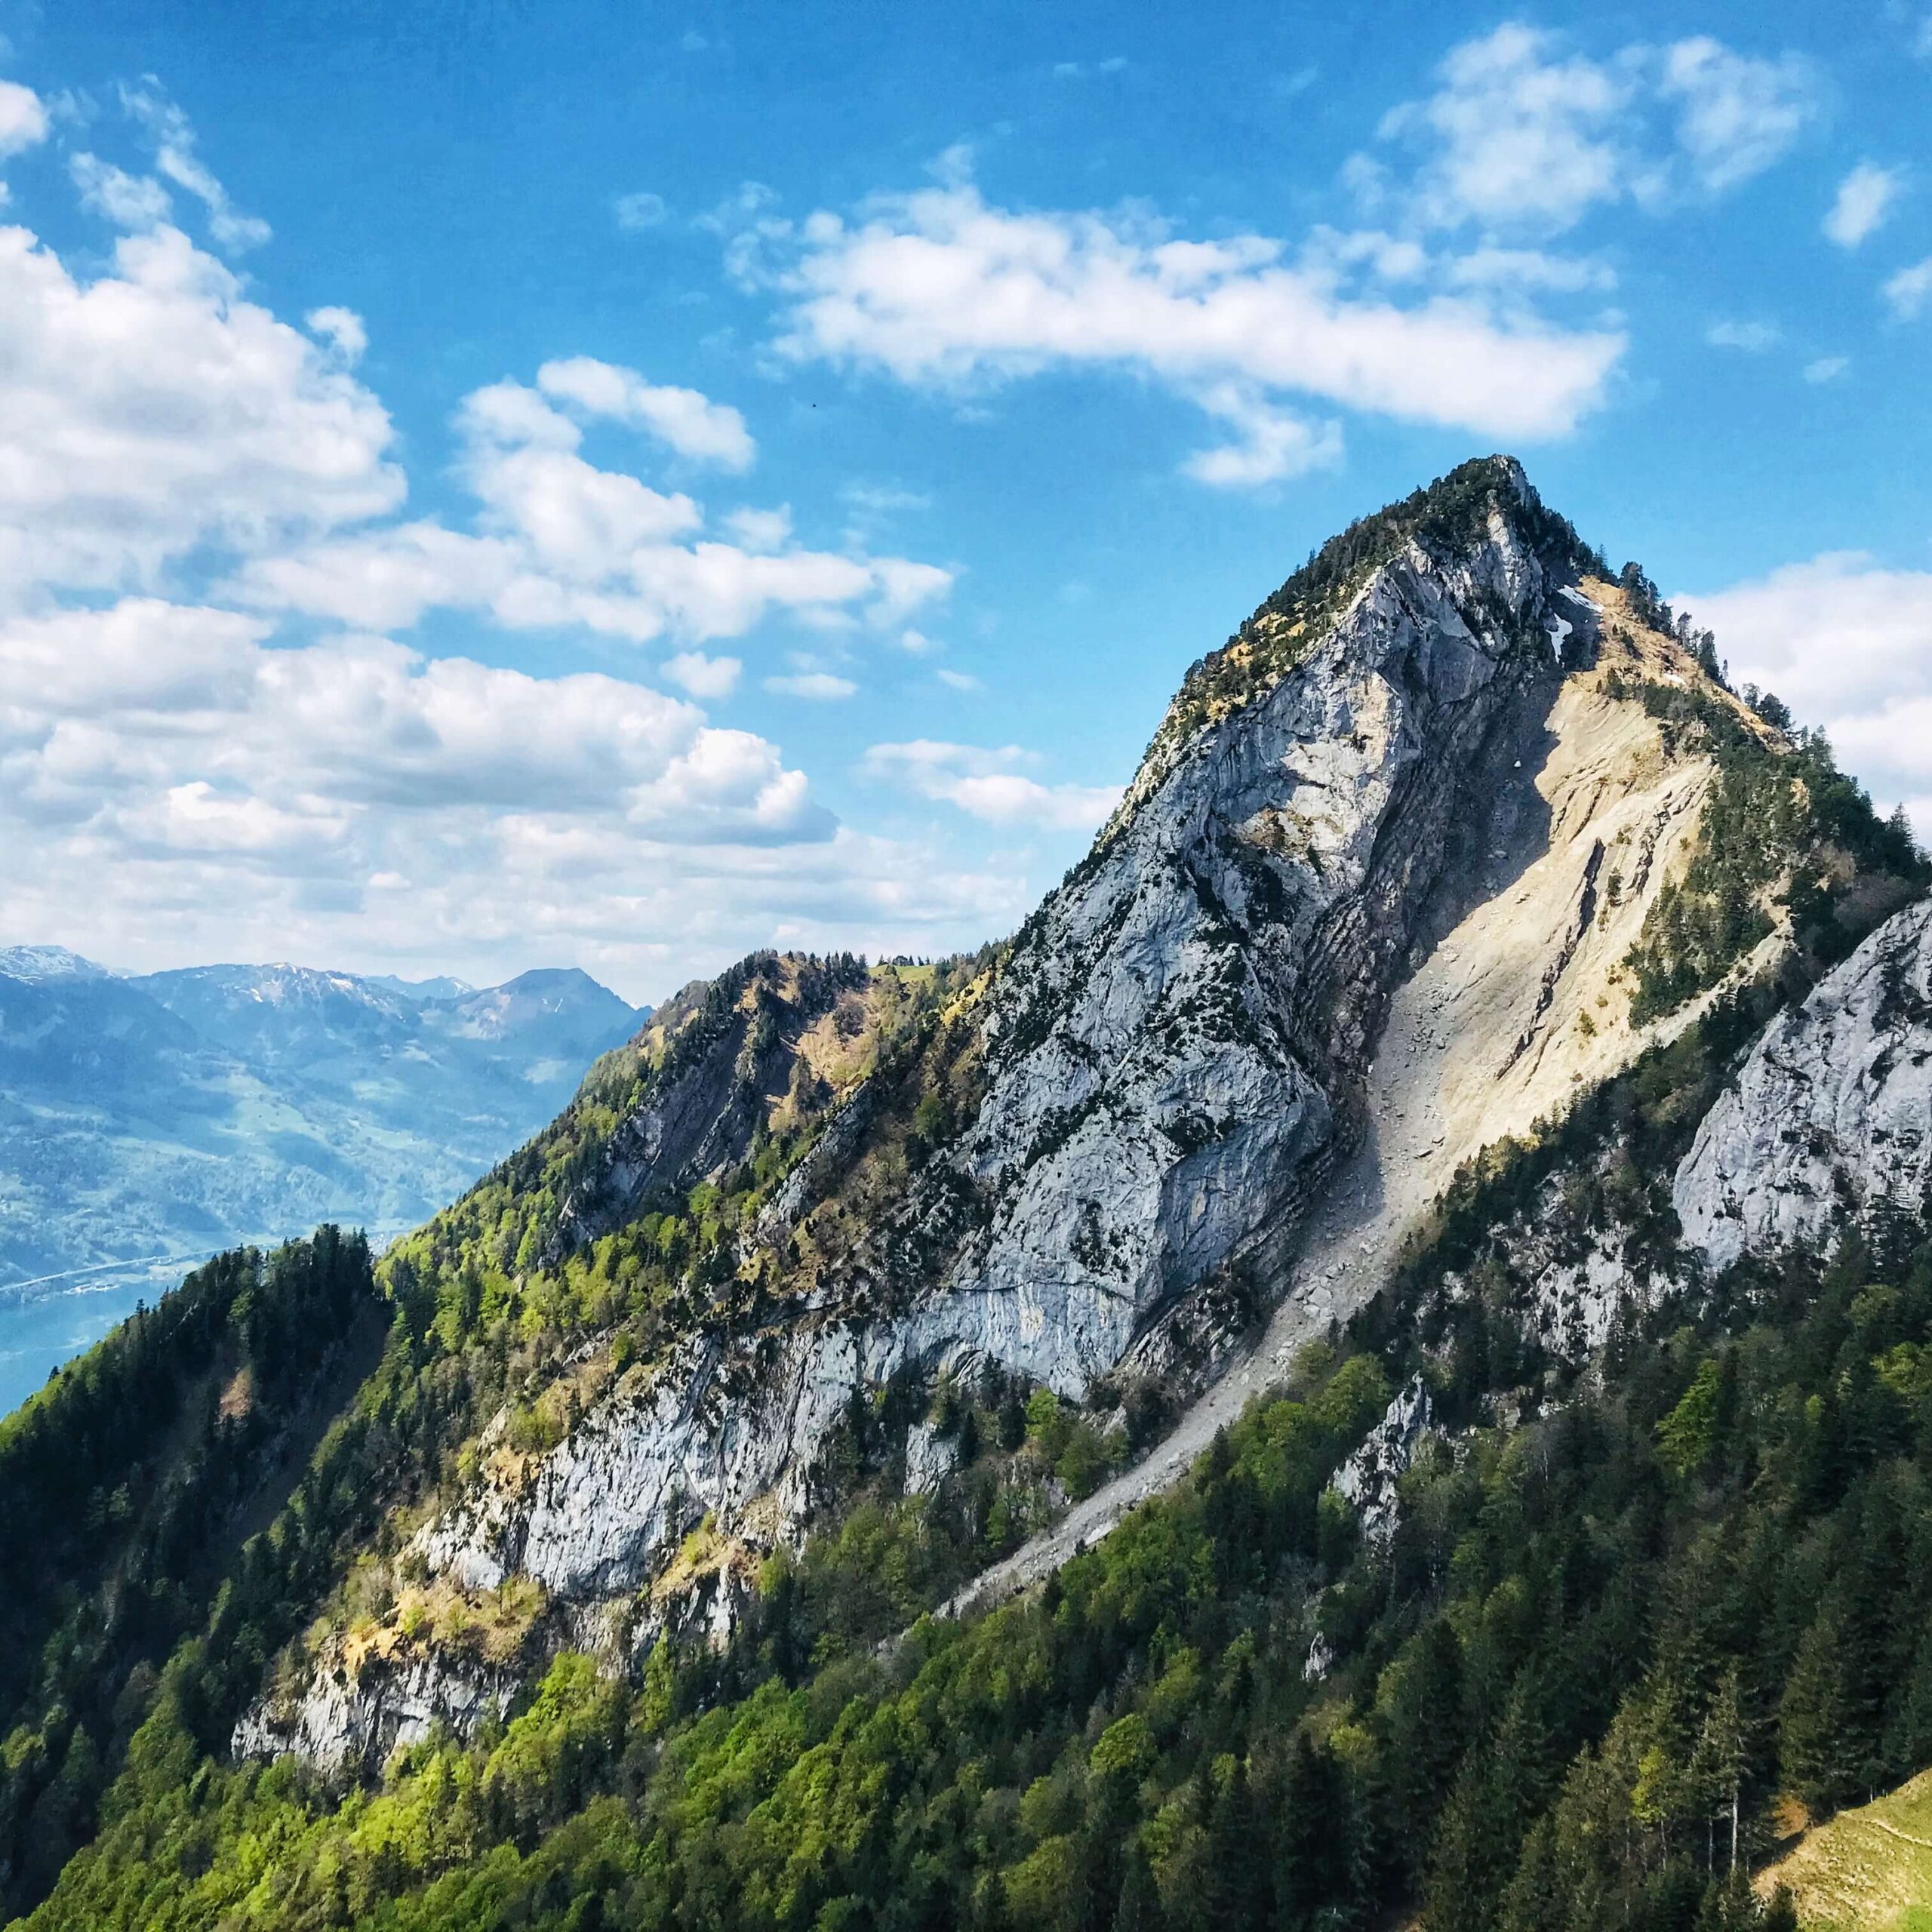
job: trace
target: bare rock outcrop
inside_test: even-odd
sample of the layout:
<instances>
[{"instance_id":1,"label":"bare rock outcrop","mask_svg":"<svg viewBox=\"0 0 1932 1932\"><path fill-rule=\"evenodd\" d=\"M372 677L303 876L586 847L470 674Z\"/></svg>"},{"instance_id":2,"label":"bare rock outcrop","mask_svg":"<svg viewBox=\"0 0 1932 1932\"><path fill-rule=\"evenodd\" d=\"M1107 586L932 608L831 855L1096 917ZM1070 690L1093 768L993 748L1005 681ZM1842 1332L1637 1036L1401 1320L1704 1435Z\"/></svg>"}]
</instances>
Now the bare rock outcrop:
<instances>
[{"instance_id":1,"label":"bare rock outcrop","mask_svg":"<svg viewBox=\"0 0 1932 1932\"><path fill-rule=\"evenodd\" d=\"M1414 1464L1424 1441L1433 1432L1433 1407L1427 1388L1420 1374L1393 1398L1383 1417L1338 1470L1332 1486L1356 1511L1363 1536L1371 1542L1387 1543L1395 1534L1398 1511L1398 1484Z\"/></svg>"},{"instance_id":2,"label":"bare rock outcrop","mask_svg":"<svg viewBox=\"0 0 1932 1932\"><path fill-rule=\"evenodd\" d=\"M1803 1243L1821 1243L1889 1206L1922 1211L1932 1180L1932 901L1922 901L1894 914L1798 1004L1775 1019L1752 1048L1736 1081L1709 1111L1675 1179L1672 1197L1686 1241L1720 1268L1746 1254Z\"/></svg>"},{"instance_id":3,"label":"bare rock outcrop","mask_svg":"<svg viewBox=\"0 0 1932 1932\"><path fill-rule=\"evenodd\" d=\"M417 1546L432 1569L475 1588L521 1569L566 1598L635 1587L665 1543L710 1512L728 1524L756 1502L783 1525L803 1514L808 1472L852 1394L901 1368L986 1360L1077 1398L1129 1355L1155 1368L1206 1295L1240 1275L1261 1304L1278 1291L1299 1221L1357 1125L1361 1083L1394 985L1505 791L1535 801L1521 757L1564 681L1563 647L1586 654L1589 606L1572 596L1578 561L1513 463L1491 466L1487 507L1454 544L1406 540L1231 697L1184 689L1126 799L1091 854L1026 924L980 1011L986 1083L974 1117L914 1177L846 1278L756 1334L710 1334L615 1389L567 1439L506 1488L481 1487L423 1533ZM623 1128L576 1215L629 1199L694 1137L679 1122L720 1118L724 1084L694 1065L691 1094ZM780 1235L837 1176L821 1155L810 1183L787 1192L770 1232ZM728 1042L744 1088L766 1084L749 1018ZM819 1146L841 1151L863 1134L835 1118ZM1225 1338L1232 1318L1194 1325Z\"/></svg>"},{"instance_id":4,"label":"bare rock outcrop","mask_svg":"<svg viewBox=\"0 0 1932 1932\"><path fill-rule=\"evenodd\" d=\"M293 1755L323 1770L361 1777L374 1773L395 1750L417 1743L438 1727L466 1737L485 1718L501 1715L521 1680L515 1670L469 1663L451 1653L424 1651L401 1659L371 1657L355 1669L340 1658L314 1671L299 1697L285 1705L268 1700L253 1706L236 1724L230 1748L237 1758Z\"/></svg>"}]
</instances>

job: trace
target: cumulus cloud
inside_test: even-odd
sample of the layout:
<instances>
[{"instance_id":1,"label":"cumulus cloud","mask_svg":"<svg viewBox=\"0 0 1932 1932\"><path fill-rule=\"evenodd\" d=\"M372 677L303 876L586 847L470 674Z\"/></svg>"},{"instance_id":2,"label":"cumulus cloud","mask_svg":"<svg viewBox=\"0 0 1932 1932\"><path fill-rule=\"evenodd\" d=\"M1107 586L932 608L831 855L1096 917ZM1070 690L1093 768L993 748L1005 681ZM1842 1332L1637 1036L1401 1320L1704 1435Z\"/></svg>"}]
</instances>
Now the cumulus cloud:
<instances>
[{"instance_id":1,"label":"cumulus cloud","mask_svg":"<svg viewBox=\"0 0 1932 1932\"><path fill-rule=\"evenodd\" d=\"M251 554L390 511L401 500L404 478L388 457L392 425L380 401L308 337L249 299L230 271L171 226L119 238L106 271L81 280L23 227L0 228L0 355L7 407L0 414L0 604L53 584L109 589L152 586L171 562L205 544Z\"/></svg>"},{"instance_id":2,"label":"cumulus cloud","mask_svg":"<svg viewBox=\"0 0 1932 1932\"><path fill-rule=\"evenodd\" d=\"M713 724L694 702L601 672L548 676L414 649L383 633L441 605L508 626L573 628L623 637L737 635L774 609L824 626L866 622L889 636L951 582L946 571L909 558L803 549L782 509L727 512L718 528L688 494L583 456L586 425L619 424L683 460L737 472L755 452L737 411L616 366L574 358L472 393L457 414L454 473L475 501L464 527L397 515L405 492L387 413L352 371L368 342L359 316L325 303L291 328L174 224L170 186L202 202L231 247L260 238L198 159L191 129L152 82L127 97L155 148L153 177L80 154L67 167L77 196L122 231L104 265L72 266L22 226L0 228L0 898L12 925L135 964L222 955L432 960L477 974L573 955L650 993L760 943L931 951L1009 921L1026 888L1014 872L963 871L941 854L841 829L774 743ZM728 696L741 662L690 648L663 665L666 679L695 700ZM0 88L0 143L18 149L45 133L35 97ZM288 612L335 620L338 634L282 624Z\"/></svg>"},{"instance_id":3,"label":"cumulus cloud","mask_svg":"<svg viewBox=\"0 0 1932 1932\"><path fill-rule=\"evenodd\" d=\"M457 413L463 447L457 470L478 502L476 528L465 532L426 519L355 532L250 561L233 581L235 595L255 608L292 609L370 629L408 629L436 606L484 611L508 629L577 627L639 643L671 634L691 643L743 635L774 609L823 623L857 615L887 626L950 587L949 572L912 559L810 550L790 543L773 512L750 512L754 545L707 538L703 511L687 494L658 491L629 472L599 468L581 456L582 429L557 404L572 405L578 414L641 420L651 398L678 397L676 423L709 448L729 449L743 422L694 392L654 390L630 371L579 358L544 365L538 389L506 380L471 393Z\"/></svg>"},{"instance_id":4,"label":"cumulus cloud","mask_svg":"<svg viewBox=\"0 0 1932 1932\"><path fill-rule=\"evenodd\" d=\"M1906 801L1921 835L1932 836L1932 572L1886 569L1860 553L1829 553L1714 593L1687 595L1680 601L1714 630L1734 680L1775 691L1801 722L1825 728L1841 762L1866 783L1883 808Z\"/></svg>"},{"instance_id":5,"label":"cumulus cloud","mask_svg":"<svg viewBox=\"0 0 1932 1932\"><path fill-rule=\"evenodd\" d=\"M327 342L347 364L358 361L368 348L368 339L363 319L352 311L339 306L326 306L311 310L305 317L305 325L312 334Z\"/></svg>"},{"instance_id":6,"label":"cumulus cloud","mask_svg":"<svg viewBox=\"0 0 1932 1932\"><path fill-rule=\"evenodd\" d=\"M185 113L170 99L156 78L149 75L136 85L122 86L119 96L124 111L142 127L155 144L155 165L161 174L202 202L208 217L209 231L218 245L238 252L270 240L272 232L266 221L236 210L223 185L198 157L195 132Z\"/></svg>"},{"instance_id":7,"label":"cumulus cloud","mask_svg":"<svg viewBox=\"0 0 1932 1932\"><path fill-rule=\"evenodd\" d=\"M663 668L665 676L694 698L716 700L728 697L735 689L743 668L741 660L729 656L709 656L697 651L678 654L667 660Z\"/></svg>"},{"instance_id":8,"label":"cumulus cloud","mask_svg":"<svg viewBox=\"0 0 1932 1932\"><path fill-rule=\"evenodd\" d=\"M835 674L820 671L807 671L772 676L764 679L764 688L775 694L814 702L839 702L855 695L858 688L854 681Z\"/></svg>"},{"instance_id":9,"label":"cumulus cloud","mask_svg":"<svg viewBox=\"0 0 1932 1932\"><path fill-rule=\"evenodd\" d=\"M1471 218L1497 226L1568 227L1594 202L1614 198L1625 191L1628 169L1619 130L1638 83L1627 61L1604 64L1564 51L1557 35L1518 24L1507 24L1453 50L1440 68L1438 90L1426 100L1400 106L1385 116L1380 131L1385 139L1414 139L1429 152L1418 182L1418 201L1429 219L1447 225Z\"/></svg>"},{"instance_id":10,"label":"cumulus cloud","mask_svg":"<svg viewBox=\"0 0 1932 1932\"><path fill-rule=\"evenodd\" d=\"M908 384L955 389L1072 368L1122 372L1158 381L1236 429L1235 440L1189 459L1189 471L1210 483L1260 483L1329 459L1337 433L1329 422L1306 420L1284 401L1287 396L1500 437L1532 438L1564 435L1598 404L1625 341L1614 328L1569 330L1540 323L1514 303L1506 316L1471 294L1426 295L1402 306L1382 294L1345 293L1330 261L1291 262L1283 242L1260 235L1183 241L1144 217L1074 212L1021 213L989 204L953 159L931 189L872 199L851 220L822 211L799 228L789 267L773 272L786 309L779 354L881 371Z\"/></svg>"},{"instance_id":11,"label":"cumulus cloud","mask_svg":"<svg viewBox=\"0 0 1932 1932\"><path fill-rule=\"evenodd\" d=\"M1901 321L1917 319L1932 302L1932 256L1895 273L1884 284L1882 294L1894 315Z\"/></svg>"},{"instance_id":12,"label":"cumulus cloud","mask_svg":"<svg viewBox=\"0 0 1932 1932\"><path fill-rule=\"evenodd\" d=\"M1901 171L1864 162L1853 169L1839 184L1832 207L1823 223L1823 232L1834 244L1847 249L1855 248L1884 223L1903 186Z\"/></svg>"},{"instance_id":13,"label":"cumulus cloud","mask_svg":"<svg viewBox=\"0 0 1932 1932\"><path fill-rule=\"evenodd\" d=\"M32 89L17 82L0 79L0 159L8 158L36 145L47 137L50 121L45 104Z\"/></svg>"},{"instance_id":14,"label":"cumulus cloud","mask_svg":"<svg viewBox=\"0 0 1932 1932\"><path fill-rule=\"evenodd\" d=\"M1217 487L1249 488L1339 461L1341 452L1340 428L1333 422L1316 424L1269 405L1263 397L1239 384L1217 385L1199 398L1201 408L1229 423L1238 432L1238 441L1196 452L1184 460L1183 470L1197 481Z\"/></svg>"},{"instance_id":15,"label":"cumulus cloud","mask_svg":"<svg viewBox=\"0 0 1932 1932\"><path fill-rule=\"evenodd\" d=\"M85 208L123 229L140 231L157 227L171 216L173 203L165 189L151 177L135 176L91 153L81 151L70 157L69 171Z\"/></svg>"},{"instance_id":16,"label":"cumulus cloud","mask_svg":"<svg viewBox=\"0 0 1932 1932\"><path fill-rule=\"evenodd\" d=\"M736 472L748 469L754 460L756 448L739 411L687 388L651 385L633 370L580 356L544 363L537 373L537 387L546 397L571 405L587 417L609 418L648 431L681 455Z\"/></svg>"},{"instance_id":17,"label":"cumulus cloud","mask_svg":"<svg viewBox=\"0 0 1932 1932\"><path fill-rule=\"evenodd\" d=\"M747 550L771 552L783 549L791 540L792 526L789 505L772 509L742 508L728 513L723 521L735 540Z\"/></svg>"},{"instance_id":18,"label":"cumulus cloud","mask_svg":"<svg viewBox=\"0 0 1932 1932\"><path fill-rule=\"evenodd\" d=\"M947 802L983 821L1004 826L1025 826L1047 830L1088 832L1097 828L1120 799L1122 787L1044 784L1017 768L1035 761L1018 746L990 749L928 740L875 745L866 752L863 768L869 776L928 799Z\"/></svg>"},{"instance_id":19,"label":"cumulus cloud","mask_svg":"<svg viewBox=\"0 0 1932 1932\"><path fill-rule=\"evenodd\" d=\"M266 620L215 608L131 597L109 606L0 621L0 898L16 931L55 934L95 953L137 964L204 957L422 958L488 974L548 956L576 957L635 992L654 995L759 943L928 951L1011 924L1028 894L1014 871L962 869L937 851L841 828L769 740L711 725L697 707L625 679L586 672L548 678L457 658L431 658L381 638L348 635L294 648L274 640Z\"/></svg>"},{"instance_id":20,"label":"cumulus cloud","mask_svg":"<svg viewBox=\"0 0 1932 1932\"><path fill-rule=\"evenodd\" d=\"M1805 382L1815 386L1829 383L1835 380L1850 366L1850 358L1842 355L1832 355L1817 358L1807 364L1802 372Z\"/></svg>"},{"instance_id":21,"label":"cumulus cloud","mask_svg":"<svg viewBox=\"0 0 1932 1932\"><path fill-rule=\"evenodd\" d=\"M1780 340L1780 331L1774 326L1761 321L1724 321L1713 325L1707 330L1706 340L1711 346L1758 354L1767 351Z\"/></svg>"},{"instance_id":22,"label":"cumulus cloud","mask_svg":"<svg viewBox=\"0 0 1932 1932\"><path fill-rule=\"evenodd\" d=\"M1558 34L1518 23L1506 24L1454 48L1439 69L1434 94L1390 111L1380 133L1419 155L1417 177L1405 197L1397 193L1384 168L1365 156L1357 158L1352 177L1374 198L1404 200L1411 216L1439 227L1475 223L1491 232L1557 234L1574 227L1593 207L1625 200L1654 207L1685 192L1723 193L1780 159L1819 111L1820 86L1809 66L1795 55L1765 59L1739 54L1708 36L1688 38L1662 48L1635 43L1595 59Z\"/></svg>"},{"instance_id":23,"label":"cumulus cloud","mask_svg":"<svg viewBox=\"0 0 1932 1932\"><path fill-rule=\"evenodd\" d=\"M593 672L543 678L460 658L429 658L382 638L348 635L298 648L275 645L264 622L214 608L131 598L105 608L11 619L0 633L0 892L17 924L63 880L88 879L87 900L153 906L171 877L195 921L214 928L243 896L263 894L294 912L320 895L351 920L377 874L442 894L466 880L485 923L511 817L522 849L536 836L621 847L697 850L824 844L838 827L768 740L710 725L697 707L631 681Z\"/></svg>"}]
</instances>

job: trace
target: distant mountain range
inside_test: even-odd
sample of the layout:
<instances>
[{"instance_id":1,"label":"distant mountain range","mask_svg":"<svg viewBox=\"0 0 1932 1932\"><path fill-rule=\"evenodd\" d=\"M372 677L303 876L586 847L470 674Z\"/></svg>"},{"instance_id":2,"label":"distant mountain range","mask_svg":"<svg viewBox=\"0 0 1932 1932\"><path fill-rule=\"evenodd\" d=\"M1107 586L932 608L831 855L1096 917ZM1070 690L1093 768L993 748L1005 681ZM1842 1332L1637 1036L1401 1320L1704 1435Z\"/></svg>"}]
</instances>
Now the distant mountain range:
<instances>
[{"instance_id":1,"label":"distant mountain range","mask_svg":"<svg viewBox=\"0 0 1932 1932\"><path fill-rule=\"evenodd\" d=\"M633 1035L646 1015L578 970L539 970L481 990L448 977L411 983L282 964L206 966L141 976L122 975L59 947L0 948L0 1288L57 1285L87 1271L147 1260L200 1256L238 1241L274 1239L331 1218L383 1233L417 1223L525 1140L567 1102L593 1059Z\"/></svg>"}]
</instances>

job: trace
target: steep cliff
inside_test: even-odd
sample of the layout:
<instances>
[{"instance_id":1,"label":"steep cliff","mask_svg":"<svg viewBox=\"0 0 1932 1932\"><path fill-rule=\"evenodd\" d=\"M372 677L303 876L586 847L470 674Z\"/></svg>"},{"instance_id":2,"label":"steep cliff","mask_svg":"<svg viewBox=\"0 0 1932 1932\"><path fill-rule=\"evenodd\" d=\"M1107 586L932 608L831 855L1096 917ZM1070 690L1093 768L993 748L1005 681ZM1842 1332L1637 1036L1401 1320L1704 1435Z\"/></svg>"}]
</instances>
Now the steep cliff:
<instances>
[{"instance_id":1,"label":"steep cliff","mask_svg":"<svg viewBox=\"0 0 1932 1932\"><path fill-rule=\"evenodd\" d=\"M205 1632L146 1676L102 1675L90 1732L61 1697L26 1699L0 1789L11 1843L94 1845L66 1867L42 1924L783 1924L1364 1923L1424 1905L1432 1923L1756 1925L1715 1863L1714 1819L1728 1807L1749 1856L1781 1790L1826 1807L1930 1759L1932 1238L1923 1209L1932 995L1926 860L1804 734L1777 729L1723 687L1711 641L1674 619L1634 565L1614 576L1499 458L1469 466L1330 543L1186 679L1114 820L1011 943L929 965L760 954L669 1001L542 1135L386 1258L383 1355L269 1532L183 1578ZM1887 1238L1828 1254L1841 1229L1880 1223ZM47 1854L7 1894L31 1902L58 1859Z\"/></svg>"},{"instance_id":2,"label":"steep cliff","mask_svg":"<svg viewBox=\"0 0 1932 1932\"><path fill-rule=\"evenodd\" d=\"M814 1461L857 1389L878 1386L903 1368L986 1361L1078 1398L1117 1368L1143 1374L1210 1367L1280 1288L1304 1207L1359 1132L1362 1081L1392 986L1481 876L1494 826L1545 815L1527 771L1567 671L1589 662L1596 614L1577 584L1589 560L1567 528L1543 512L1517 468L1500 462L1398 514L1352 575L1312 600L1277 597L1179 697L1126 801L1089 856L948 1017L972 1086L921 1164L879 1189L875 1170L894 1160L878 1073L859 1083L825 1127L826 1148L751 1232L740 1271L775 1283L774 1306L742 1321L709 1321L624 1377L551 1452L463 1497L414 1546L432 1569L480 1588L520 1570L565 1595L610 1595L642 1582L666 1542L708 1512L734 1522L758 1502L780 1528L801 1519ZM552 1242L560 1250L614 1224L663 1180L687 1186L743 1157L820 1002L807 995L758 1031L746 994L720 1019L674 1030L665 1065L562 1204ZM792 1266L801 1238L820 1252Z\"/></svg>"},{"instance_id":3,"label":"steep cliff","mask_svg":"<svg viewBox=\"0 0 1932 1932\"><path fill-rule=\"evenodd\" d=\"M1741 769L1769 796L1801 792L1786 742L1713 680L1638 574L1614 580L1509 460L1465 468L1338 538L1187 677L1114 819L1008 946L931 970L760 955L669 1002L635 1044L599 1067L569 1115L391 1264L405 1305L438 1279L451 1329L572 1301L582 1339L512 1375L521 1389L401 1533L408 1565L472 1595L525 1579L618 1657L654 1640L673 1553L701 1524L747 1566L836 1503L833 1449L918 1422L888 1393L950 1380L1045 1389L1093 1412L1118 1461L1133 1416L1164 1414L1173 1423L1149 1453L986 1578L991 1590L1033 1579L1177 1475L1254 1392L1257 1367L1216 1379L1246 1349L1264 1380L1374 1294L1447 1176L1485 1147L1530 1131L1792 946L1782 897L1811 862L1802 812L1752 854L1752 898L1662 1011L1643 1017L1635 971L1664 911L1689 892ZM1541 1320L1582 1352L1601 1343L1617 1306L1653 1292L1601 1244L1546 1268ZM238 1733L238 1743L309 1735L340 1700L312 1692Z\"/></svg>"},{"instance_id":4,"label":"steep cliff","mask_svg":"<svg viewBox=\"0 0 1932 1932\"><path fill-rule=\"evenodd\" d=\"M1924 1214L1932 1185L1932 903L1921 902L1895 914L1803 1001L1775 1019L1757 1041L1736 1081L1707 1114L1674 1182L1673 1200L1687 1241L1717 1266L1802 1242L1828 1245L1840 1234L1886 1213L1912 1217Z\"/></svg>"}]
</instances>

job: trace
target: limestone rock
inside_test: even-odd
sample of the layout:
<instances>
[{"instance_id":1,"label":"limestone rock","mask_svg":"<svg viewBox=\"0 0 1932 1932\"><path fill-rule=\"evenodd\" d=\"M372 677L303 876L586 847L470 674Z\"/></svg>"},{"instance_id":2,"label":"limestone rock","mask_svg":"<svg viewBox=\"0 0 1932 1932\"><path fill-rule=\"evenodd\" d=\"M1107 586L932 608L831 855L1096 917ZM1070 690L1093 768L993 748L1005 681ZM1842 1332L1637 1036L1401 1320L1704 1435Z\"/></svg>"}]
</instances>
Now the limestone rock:
<instances>
[{"instance_id":1,"label":"limestone rock","mask_svg":"<svg viewBox=\"0 0 1932 1932\"><path fill-rule=\"evenodd\" d=\"M1424 1441L1433 1433L1433 1404L1421 1377L1418 1375L1392 1401L1383 1417L1337 1472L1332 1487L1356 1510L1364 1537L1371 1543L1386 1543L1394 1534L1398 1515L1398 1483L1412 1466Z\"/></svg>"},{"instance_id":2,"label":"limestone rock","mask_svg":"<svg viewBox=\"0 0 1932 1932\"><path fill-rule=\"evenodd\" d=\"M915 1426L909 1434L906 1451L905 1491L909 1494L927 1494L935 1491L958 1463L959 1453L956 1442L939 1434L935 1425L923 1423Z\"/></svg>"},{"instance_id":3,"label":"limestone rock","mask_svg":"<svg viewBox=\"0 0 1932 1932\"><path fill-rule=\"evenodd\" d=\"M1686 1241L1720 1268L1751 1252L1830 1240L1838 1231L1890 1204L1919 1211L1932 1180L1932 900L1910 906L1890 918L1798 1005L1775 1019L1753 1048L1735 1082L1711 1109L1675 1179L1672 1196Z\"/></svg>"},{"instance_id":4,"label":"limestone rock","mask_svg":"<svg viewBox=\"0 0 1932 1932\"><path fill-rule=\"evenodd\" d=\"M230 1745L236 1758L294 1755L325 1771L365 1777L376 1771L395 1749L417 1743L438 1724L466 1737L485 1718L501 1715L517 1687L517 1672L468 1663L449 1654L424 1652L401 1660L371 1657L356 1672L339 1660L317 1671L291 1707L256 1704L238 1722Z\"/></svg>"},{"instance_id":5,"label":"limestone rock","mask_svg":"<svg viewBox=\"0 0 1932 1932\"><path fill-rule=\"evenodd\" d=\"M965 1128L913 1177L836 1295L755 1334L707 1335L663 1364L646 1390L622 1386L509 1492L485 1486L423 1532L417 1546L432 1568L475 1588L521 1568L565 1598L635 1587L663 1545L709 1511L730 1524L756 1499L774 1498L780 1529L804 1514L811 1467L851 1395L912 1362L931 1370L986 1360L1078 1398L1134 1350L1158 1360L1158 1337L1242 1270L1263 1301L1277 1290L1300 1219L1350 1133L1355 1089L1432 896L1501 789L1529 787L1520 758L1563 681L1548 642L1556 597L1574 582L1574 558L1531 541L1533 496L1514 465L1497 465L1486 525L1439 555L1412 541L1375 570L1275 681L1203 723L1177 707L1096 849L1026 924L982 1008L985 1091ZM623 1128L565 1218L580 1236L732 1139L718 1128L745 1092L771 1089L780 1069L752 1062L774 1032L727 1017L724 1046ZM781 1237L862 1137L872 1095L863 1085L823 1136L808 1177L780 1192L760 1238Z\"/></svg>"}]
</instances>

